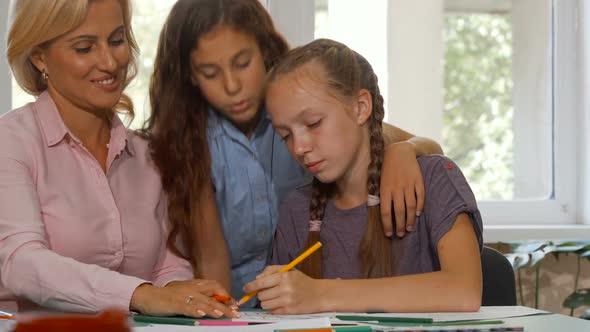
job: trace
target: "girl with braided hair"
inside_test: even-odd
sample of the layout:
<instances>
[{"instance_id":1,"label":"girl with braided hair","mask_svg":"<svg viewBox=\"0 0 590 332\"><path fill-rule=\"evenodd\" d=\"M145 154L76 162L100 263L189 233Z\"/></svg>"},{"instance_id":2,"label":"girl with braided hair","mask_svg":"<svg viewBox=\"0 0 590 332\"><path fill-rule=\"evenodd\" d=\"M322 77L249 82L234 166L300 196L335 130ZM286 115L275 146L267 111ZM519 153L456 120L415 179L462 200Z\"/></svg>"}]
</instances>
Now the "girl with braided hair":
<instances>
[{"instance_id":1,"label":"girl with braided hair","mask_svg":"<svg viewBox=\"0 0 590 332\"><path fill-rule=\"evenodd\" d=\"M266 100L273 127L286 143L290 153L315 176L312 184L300 187L287 196L280 208L278 224L272 251L271 266L244 288L246 292L257 291L262 308L278 314L295 314L330 311L368 312L373 311L397 312L460 311L477 311L481 303L482 285L480 253L483 247L481 218L472 192L458 167L444 156L427 156L418 158L425 186L426 196L424 213L420 216L415 230L402 238L386 237L381 226L378 197L384 149L382 126L384 111L383 102L372 67L362 56L340 43L325 39L320 39L290 52L271 70L267 79ZM299 270L283 273L276 272L317 241L323 242L322 248L304 261Z\"/></svg>"}]
</instances>

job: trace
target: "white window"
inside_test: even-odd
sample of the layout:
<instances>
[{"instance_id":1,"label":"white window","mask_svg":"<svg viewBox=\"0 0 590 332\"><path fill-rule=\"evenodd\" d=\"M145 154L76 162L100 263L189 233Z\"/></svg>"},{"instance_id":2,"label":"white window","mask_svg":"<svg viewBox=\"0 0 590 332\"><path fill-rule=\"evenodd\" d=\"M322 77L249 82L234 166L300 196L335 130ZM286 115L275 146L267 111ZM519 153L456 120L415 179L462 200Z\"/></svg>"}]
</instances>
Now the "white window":
<instances>
[{"instance_id":1,"label":"white window","mask_svg":"<svg viewBox=\"0 0 590 332\"><path fill-rule=\"evenodd\" d=\"M529 225L533 226L572 225L584 223L583 205L588 199L579 195L588 189L578 188L578 177L588 176L588 169L577 169L577 144L588 126L575 121L584 114L576 94L581 91L578 83L579 64L575 56L583 44L576 29L578 22L583 22L582 1L522 0L431 0L427 1L383 0L297 0L301 9L289 18L279 14L295 4L287 0L268 0L267 4L278 26L295 46L320 37L332 38L343 42L368 58L379 76L381 91L387 102L387 121L419 135L430 137L441 143L446 154L459 164L471 185L478 200L486 226ZM301 27L301 17L315 16L313 33Z\"/></svg>"},{"instance_id":2,"label":"white window","mask_svg":"<svg viewBox=\"0 0 590 332\"><path fill-rule=\"evenodd\" d=\"M141 128L144 122L149 116L150 112L149 91L149 82L153 69L153 64L157 51L157 45L161 29L170 11L176 0L134 0L132 26L138 44L140 48L139 71L137 76L126 91L132 98L134 102L136 116L130 128Z\"/></svg>"},{"instance_id":3,"label":"white window","mask_svg":"<svg viewBox=\"0 0 590 332\"><path fill-rule=\"evenodd\" d=\"M527 225L515 229L515 237L544 237L546 233L535 232L541 227L573 227L566 237L582 236L576 224L590 223L590 125L590 5L580 0L438 0L418 1L396 0L261 0L270 12L278 28L294 47L323 36L340 40L366 56L377 72L388 110L385 120L419 135L430 137L441 143L447 155L458 162L473 188L481 208L487 228ZM139 75L127 91L134 99L137 116L131 127L139 128L149 113L148 85L161 26L175 0L135 0L133 26L141 51ZM12 80L5 58L8 1L0 1L0 52L0 114L31 100Z\"/></svg>"}]
</instances>

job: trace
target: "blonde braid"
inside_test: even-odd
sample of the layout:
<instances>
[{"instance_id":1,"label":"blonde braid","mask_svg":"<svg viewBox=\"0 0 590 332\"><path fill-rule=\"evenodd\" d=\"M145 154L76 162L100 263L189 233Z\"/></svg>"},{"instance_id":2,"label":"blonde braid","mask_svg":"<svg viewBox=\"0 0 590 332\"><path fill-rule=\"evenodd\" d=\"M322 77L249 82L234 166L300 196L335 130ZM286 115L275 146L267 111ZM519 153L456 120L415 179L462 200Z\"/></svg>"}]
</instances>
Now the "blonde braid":
<instances>
[{"instance_id":1,"label":"blonde braid","mask_svg":"<svg viewBox=\"0 0 590 332\"><path fill-rule=\"evenodd\" d=\"M325 209L329 199L330 189L331 185L321 183L320 181L314 178L312 185L312 193L310 203L310 222L322 222L324 217ZM322 278L322 259L323 261L322 249L320 249L301 263L301 271L313 278ZM320 240L320 230L310 230L308 237L304 246L305 250L310 247Z\"/></svg>"}]
</instances>

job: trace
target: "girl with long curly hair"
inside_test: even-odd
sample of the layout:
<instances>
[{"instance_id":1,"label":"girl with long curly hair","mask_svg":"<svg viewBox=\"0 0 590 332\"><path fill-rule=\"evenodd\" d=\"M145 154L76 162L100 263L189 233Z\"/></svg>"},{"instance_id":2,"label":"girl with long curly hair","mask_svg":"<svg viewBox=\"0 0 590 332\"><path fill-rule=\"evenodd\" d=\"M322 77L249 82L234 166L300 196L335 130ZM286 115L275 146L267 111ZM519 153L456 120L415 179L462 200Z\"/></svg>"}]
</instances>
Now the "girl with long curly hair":
<instances>
[{"instance_id":1,"label":"girl with long curly hair","mask_svg":"<svg viewBox=\"0 0 590 332\"><path fill-rule=\"evenodd\" d=\"M309 181L310 176L290 155L286 147L271 126L262 94L264 79L268 69L288 51L288 45L275 28L270 17L258 0L179 0L173 7L161 32L150 88L151 115L144 130L150 140L152 156L161 174L168 199L168 212L172 230L168 243L179 254L191 259L196 274L200 277L218 280L231 289L235 297L243 295L242 286L265 268L277 220L278 205L288 192ZM413 221L422 209L424 197L422 179L415 156L442 152L434 141L416 137L397 128L388 127L390 142L385 154L385 163L395 164L401 167L384 173L381 199L394 203L396 234L401 235L415 227ZM382 206L384 228L390 236L393 232L390 203Z\"/></svg>"}]
</instances>

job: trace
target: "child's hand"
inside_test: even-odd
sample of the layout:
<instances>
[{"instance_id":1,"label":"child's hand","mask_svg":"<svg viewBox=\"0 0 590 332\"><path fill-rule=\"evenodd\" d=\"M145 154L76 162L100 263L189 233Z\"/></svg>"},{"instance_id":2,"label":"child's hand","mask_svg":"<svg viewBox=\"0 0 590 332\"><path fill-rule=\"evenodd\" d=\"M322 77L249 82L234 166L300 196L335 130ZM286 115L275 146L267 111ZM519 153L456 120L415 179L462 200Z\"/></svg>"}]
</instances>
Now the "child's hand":
<instances>
[{"instance_id":1,"label":"child's hand","mask_svg":"<svg viewBox=\"0 0 590 332\"><path fill-rule=\"evenodd\" d=\"M319 280L313 279L298 270L294 270L287 272L278 272L283 266L271 266L266 268L264 272L253 281L249 283L243 288L246 293L258 290L258 299L260 300L262 308L269 311L273 314L302 314L322 311L320 307L320 290L318 286Z\"/></svg>"},{"instance_id":2,"label":"child's hand","mask_svg":"<svg viewBox=\"0 0 590 332\"><path fill-rule=\"evenodd\" d=\"M271 266L267 266L263 271L263 272L256 276L256 280L257 279L279 272L284 266L285 265L269 265Z\"/></svg>"},{"instance_id":3,"label":"child's hand","mask_svg":"<svg viewBox=\"0 0 590 332\"><path fill-rule=\"evenodd\" d=\"M382 167L381 186L380 192L382 220L385 234L388 236L392 236L393 223L391 217L391 201L393 201L395 220L396 234L400 237L404 235L406 231L411 232L414 228L416 217L422 213L424 204L424 184L422 174L416 158L416 154L414 144L410 142L406 141L392 144L385 148L384 158Z\"/></svg>"}]
</instances>

